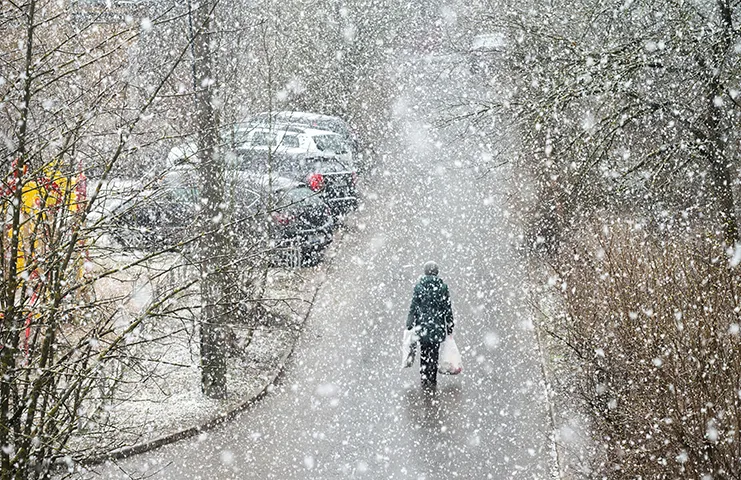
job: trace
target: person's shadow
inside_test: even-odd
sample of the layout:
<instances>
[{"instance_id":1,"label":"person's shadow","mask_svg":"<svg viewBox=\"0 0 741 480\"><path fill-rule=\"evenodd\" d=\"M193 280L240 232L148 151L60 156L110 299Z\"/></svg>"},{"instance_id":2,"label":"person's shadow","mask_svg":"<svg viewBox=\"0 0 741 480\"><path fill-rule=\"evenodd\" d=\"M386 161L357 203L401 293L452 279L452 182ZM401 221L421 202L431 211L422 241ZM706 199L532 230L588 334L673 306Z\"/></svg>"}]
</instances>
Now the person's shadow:
<instances>
[{"instance_id":1,"label":"person's shadow","mask_svg":"<svg viewBox=\"0 0 741 480\"><path fill-rule=\"evenodd\" d=\"M422 389L418 386L407 389L403 397L406 411L409 422L414 430L423 430L433 434L439 430L440 425L448 424L447 420L458 412L458 408L462 400L463 394L461 386L457 384L451 384L431 390Z\"/></svg>"},{"instance_id":2,"label":"person's shadow","mask_svg":"<svg viewBox=\"0 0 741 480\"><path fill-rule=\"evenodd\" d=\"M419 473L436 477L436 472L445 471L446 463L450 461L447 453L451 447L450 429L456 420L460 421L463 392L460 385L444 385L433 392L426 391L417 385L405 391L402 398L407 419L407 427L418 463L416 467Z\"/></svg>"}]
</instances>

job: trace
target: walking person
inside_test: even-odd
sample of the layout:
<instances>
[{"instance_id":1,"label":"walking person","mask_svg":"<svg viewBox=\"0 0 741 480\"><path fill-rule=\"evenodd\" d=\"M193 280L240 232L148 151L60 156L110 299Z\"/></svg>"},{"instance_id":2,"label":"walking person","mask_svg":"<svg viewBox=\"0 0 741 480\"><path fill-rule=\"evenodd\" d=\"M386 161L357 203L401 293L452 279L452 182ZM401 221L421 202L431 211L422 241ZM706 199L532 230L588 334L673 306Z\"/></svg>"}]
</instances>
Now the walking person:
<instances>
[{"instance_id":1,"label":"walking person","mask_svg":"<svg viewBox=\"0 0 741 480\"><path fill-rule=\"evenodd\" d=\"M420 352L420 371L423 389L432 390L436 389L438 364L440 346L447 335L452 335L454 324L453 319L452 306L447 286L438 275L439 271L438 266L435 262L431 261L424 264L424 274L415 286L406 325L407 330L415 329L419 338Z\"/></svg>"}]
</instances>

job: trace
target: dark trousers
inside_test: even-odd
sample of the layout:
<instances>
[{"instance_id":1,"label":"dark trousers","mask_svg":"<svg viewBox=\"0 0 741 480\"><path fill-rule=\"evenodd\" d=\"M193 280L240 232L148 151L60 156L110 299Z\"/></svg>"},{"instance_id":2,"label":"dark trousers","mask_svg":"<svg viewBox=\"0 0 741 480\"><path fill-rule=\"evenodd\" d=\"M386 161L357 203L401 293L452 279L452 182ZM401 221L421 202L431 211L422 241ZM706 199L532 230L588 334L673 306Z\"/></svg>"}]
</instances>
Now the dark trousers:
<instances>
[{"instance_id":1,"label":"dark trousers","mask_svg":"<svg viewBox=\"0 0 741 480\"><path fill-rule=\"evenodd\" d=\"M432 387L436 386L440 343L438 342L420 342L420 372L423 386L428 387Z\"/></svg>"}]
</instances>

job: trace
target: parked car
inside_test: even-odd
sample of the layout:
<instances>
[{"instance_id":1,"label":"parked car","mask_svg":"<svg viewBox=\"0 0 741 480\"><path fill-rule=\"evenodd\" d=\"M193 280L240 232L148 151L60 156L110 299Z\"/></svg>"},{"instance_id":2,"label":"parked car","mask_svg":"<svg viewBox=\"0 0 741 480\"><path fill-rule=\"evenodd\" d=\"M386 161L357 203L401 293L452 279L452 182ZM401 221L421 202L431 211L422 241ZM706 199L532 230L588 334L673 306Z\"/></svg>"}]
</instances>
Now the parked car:
<instances>
[{"instance_id":1,"label":"parked car","mask_svg":"<svg viewBox=\"0 0 741 480\"><path fill-rule=\"evenodd\" d=\"M353 167L343 162L341 158L333 155L312 156L301 153L293 153L289 150L266 149L258 148L247 144L240 147L236 152L236 168L246 171L274 172L278 174L306 184L312 190L320 195L327 204L335 218L357 207L358 203L357 172Z\"/></svg>"},{"instance_id":2,"label":"parked car","mask_svg":"<svg viewBox=\"0 0 741 480\"><path fill-rule=\"evenodd\" d=\"M251 117L250 121L264 124L275 123L281 123L302 126L319 130L330 131L341 135L346 142L350 145L354 154L359 153L359 140L357 135L347 123L339 117L309 112L280 111L276 112L261 112Z\"/></svg>"},{"instance_id":3,"label":"parked car","mask_svg":"<svg viewBox=\"0 0 741 480\"><path fill-rule=\"evenodd\" d=\"M351 147L340 135L330 131L314 129L290 124L281 123L270 126L256 125L244 125L241 129L243 133L235 134L239 137L234 143L235 149L245 151L268 152L290 156L331 156L338 157L344 164L353 165L353 155Z\"/></svg>"},{"instance_id":4,"label":"parked car","mask_svg":"<svg viewBox=\"0 0 741 480\"><path fill-rule=\"evenodd\" d=\"M322 195L336 217L356 207L358 203L357 171L352 162L352 155L346 142L336 133L287 124L276 124L269 127L257 122L247 122L229 126L222 130L222 139L227 161L226 169L234 175L243 172L276 173L304 183ZM195 143L188 143L173 148L168 156L168 165L172 168L194 168L198 163Z\"/></svg>"},{"instance_id":5,"label":"parked car","mask_svg":"<svg viewBox=\"0 0 741 480\"><path fill-rule=\"evenodd\" d=\"M329 208L320 195L302 183L283 177L264 175L257 176L247 175L246 178L250 184L254 186L250 193L254 194L262 208L269 216L268 231L280 258L292 265L297 266L317 259L319 253L333 240L334 220Z\"/></svg>"},{"instance_id":6,"label":"parked car","mask_svg":"<svg viewBox=\"0 0 741 480\"><path fill-rule=\"evenodd\" d=\"M111 233L116 242L126 249L135 250L152 251L165 248L173 248L180 242L186 239L194 230L198 206L196 193L182 188L166 188L162 183L145 189L133 189L128 192L110 190L105 201L107 214L111 220Z\"/></svg>"},{"instance_id":7,"label":"parked car","mask_svg":"<svg viewBox=\"0 0 741 480\"><path fill-rule=\"evenodd\" d=\"M224 221L230 221L238 239L250 241L266 241L274 248L278 257L294 265L299 265L314 257L332 241L334 220L329 209L320 196L305 185L283 177L241 173L232 184L226 199L232 206L231 216ZM126 249L152 251L165 248L179 248L180 243L194 237L197 215L200 203L197 189L192 186L192 170L182 169L169 173L157 189L142 192L133 199L120 203L113 210L114 225L113 236Z\"/></svg>"},{"instance_id":8,"label":"parked car","mask_svg":"<svg viewBox=\"0 0 741 480\"><path fill-rule=\"evenodd\" d=\"M198 147L196 141L192 139L191 140L175 146L168 152L166 162L167 168L181 167L190 168L198 166ZM247 136L251 131L260 126L258 123L237 123L222 128L219 137L220 143L219 147L225 151L230 151L246 141Z\"/></svg>"},{"instance_id":9,"label":"parked car","mask_svg":"<svg viewBox=\"0 0 741 480\"><path fill-rule=\"evenodd\" d=\"M352 165L354 161L352 149L342 136L334 132L297 125L282 123L267 126L259 122L249 122L231 125L222 129L220 136L222 151L232 151L236 149L269 150L274 153L284 153L290 155L318 156L339 156L345 164ZM195 167L198 163L198 148L195 142L191 141L173 147L169 152L167 158L167 166L171 168L181 166Z\"/></svg>"}]
</instances>

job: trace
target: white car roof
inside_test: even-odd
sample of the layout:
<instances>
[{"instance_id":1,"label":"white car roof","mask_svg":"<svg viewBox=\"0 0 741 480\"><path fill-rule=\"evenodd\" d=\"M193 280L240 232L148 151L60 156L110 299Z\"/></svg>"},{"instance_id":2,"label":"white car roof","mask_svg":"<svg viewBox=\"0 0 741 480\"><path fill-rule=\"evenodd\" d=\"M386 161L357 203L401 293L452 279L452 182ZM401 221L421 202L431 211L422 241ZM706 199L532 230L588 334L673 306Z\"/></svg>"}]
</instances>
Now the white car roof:
<instances>
[{"instance_id":1,"label":"white car roof","mask_svg":"<svg viewBox=\"0 0 741 480\"><path fill-rule=\"evenodd\" d=\"M482 49L499 49L506 46L506 39L504 33L489 33L487 34L480 34L475 36L472 40L471 49L475 50Z\"/></svg>"},{"instance_id":2,"label":"white car roof","mask_svg":"<svg viewBox=\"0 0 741 480\"><path fill-rule=\"evenodd\" d=\"M272 176L267 174L260 174L244 173L239 175L244 179L262 188L267 189L270 185L274 191L281 190L286 190L298 187L303 185L302 183L288 178L273 174Z\"/></svg>"},{"instance_id":3,"label":"white car roof","mask_svg":"<svg viewBox=\"0 0 741 480\"><path fill-rule=\"evenodd\" d=\"M321 114L311 112L291 111L280 111L276 112L273 112L273 116L277 118L294 118L299 119L299 118L313 121L326 120L343 120L339 117ZM260 112L255 116L269 116L271 112Z\"/></svg>"},{"instance_id":4,"label":"white car roof","mask_svg":"<svg viewBox=\"0 0 741 480\"><path fill-rule=\"evenodd\" d=\"M249 131L257 131L270 132L285 135L292 135L305 134L310 136L327 135L342 137L340 134L327 130L317 129L289 123L281 123L283 122L272 125L272 127L253 126Z\"/></svg>"},{"instance_id":5,"label":"white car roof","mask_svg":"<svg viewBox=\"0 0 741 480\"><path fill-rule=\"evenodd\" d=\"M310 136L328 135L340 137L342 138L342 135L339 134L331 131L312 128L306 128L304 133Z\"/></svg>"}]
</instances>

